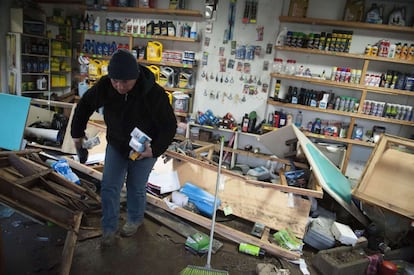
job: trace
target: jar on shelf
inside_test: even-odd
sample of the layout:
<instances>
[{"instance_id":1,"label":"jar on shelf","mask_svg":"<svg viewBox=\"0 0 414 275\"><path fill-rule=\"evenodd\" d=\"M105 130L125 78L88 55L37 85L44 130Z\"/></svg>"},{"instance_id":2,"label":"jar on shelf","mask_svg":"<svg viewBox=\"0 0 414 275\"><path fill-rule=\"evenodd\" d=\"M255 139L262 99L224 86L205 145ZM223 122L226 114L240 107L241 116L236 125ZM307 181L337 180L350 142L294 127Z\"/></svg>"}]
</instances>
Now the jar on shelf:
<instances>
[{"instance_id":1,"label":"jar on shelf","mask_svg":"<svg viewBox=\"0 0 414 275\"><path fill-rule=\"evenodd\" d=\"M281 73L283 69L283 59L279 58L274 58L274 61L272 65L272 72L275 73Z\"/></svg>"}]
</instances>

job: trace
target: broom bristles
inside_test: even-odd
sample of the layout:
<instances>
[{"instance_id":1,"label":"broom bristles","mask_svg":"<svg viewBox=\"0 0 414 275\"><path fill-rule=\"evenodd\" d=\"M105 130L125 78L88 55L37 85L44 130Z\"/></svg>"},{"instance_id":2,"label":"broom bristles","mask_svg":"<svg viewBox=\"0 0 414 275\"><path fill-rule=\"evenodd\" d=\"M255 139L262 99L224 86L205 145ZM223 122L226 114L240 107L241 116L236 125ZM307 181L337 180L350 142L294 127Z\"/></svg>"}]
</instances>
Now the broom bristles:
<instances>
[{"instance_id":1,"label":"broom bristles","mask_svg":"<svg viewBox=\"0 0 414 275\"><path fill-rule=\"evenodd\" d=\"M227 275L229 274L227 271L221 270L212 269L207 267L195 266L190 265L188 266L180 272L180 275L219 275L224 274L222 275Z\"/></svg>"}]
</instances>

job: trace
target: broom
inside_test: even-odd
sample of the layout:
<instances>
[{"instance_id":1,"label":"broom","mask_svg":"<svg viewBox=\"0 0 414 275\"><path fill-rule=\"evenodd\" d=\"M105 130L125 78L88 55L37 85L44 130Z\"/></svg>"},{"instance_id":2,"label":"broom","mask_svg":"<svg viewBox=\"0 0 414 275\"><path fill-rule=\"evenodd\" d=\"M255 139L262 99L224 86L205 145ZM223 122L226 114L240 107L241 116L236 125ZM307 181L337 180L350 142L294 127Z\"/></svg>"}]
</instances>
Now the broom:
<instances>
[{"instance_id":1,"label":"broom","mask_svg":"<svg viewBox=\"0 0 414 275\"><path fill-rule=\"evenodd\" d=\"M211 275L230 274L226 271L213 269L211 266L211 262L212 246L214 233L215 221L216 220L217 202L218 192L220 180L221 170L223 154L224 141L224 137L221 137L220 144L220 154L218 168L216 183L214 200L213 213L210 235L207 262L204 267L190 265L188 266L180 272L180 275Z\"/></svg>"}]
</instances>

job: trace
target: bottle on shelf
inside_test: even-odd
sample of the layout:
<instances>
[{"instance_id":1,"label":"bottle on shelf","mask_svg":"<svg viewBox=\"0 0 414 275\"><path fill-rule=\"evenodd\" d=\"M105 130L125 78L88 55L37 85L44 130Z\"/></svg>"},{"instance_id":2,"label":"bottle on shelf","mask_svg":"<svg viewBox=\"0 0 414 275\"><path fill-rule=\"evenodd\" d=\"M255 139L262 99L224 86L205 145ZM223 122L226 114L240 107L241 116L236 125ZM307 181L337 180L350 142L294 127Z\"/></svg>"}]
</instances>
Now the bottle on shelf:
<instances>
[{"instance_id":1,"label":"bottle on shelf","mask_svg":"<svg viewBox=\"0 0 414 275\"><path fill-rule=\"evenodd\" d=\"M242 120L242 132L248 132L249 124L249 118L247 113L246 112Z\"/></svg>"},{"instance_id":2,"label":"bottle on shelf","mask_svg":"<svg viewBox=\"0 0 414 275\"><path fill-rule=\"evenodd\" d=\"M298 113L295 118L295 123L294 123L296 127L300 128L302 126L303 116L302 111L298 111Z\"/></svg>"},{"instance_id":3,"label":"bottle on shelf","mask_svg":"<svg viewBox=\"0 0 414 275\"><path fill-rule=\"evenodd\" d=\"M278 100L279 96L278 98L279 94L281 85L281 80L276 80L275 87L274 89L273 100L276 100L274 101Z\"/></svg>"}]
</instances>

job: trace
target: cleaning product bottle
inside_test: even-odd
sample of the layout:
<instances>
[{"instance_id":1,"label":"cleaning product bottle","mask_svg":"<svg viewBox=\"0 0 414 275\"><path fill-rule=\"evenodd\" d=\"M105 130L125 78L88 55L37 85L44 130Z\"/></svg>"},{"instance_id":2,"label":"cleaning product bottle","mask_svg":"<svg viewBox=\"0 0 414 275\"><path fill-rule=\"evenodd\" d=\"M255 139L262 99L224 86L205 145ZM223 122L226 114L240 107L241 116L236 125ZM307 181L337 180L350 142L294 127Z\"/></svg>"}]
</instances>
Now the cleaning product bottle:
<instances>
[{"instance_id":1,"label":"cleaning product bottle","mask_svg":"<svg viewBox=\"0 0 414 275\"><path fill-rule=\"evenodd\" d=\"M242 120L242 132L248 132L249 122L249 118L247 113L246 112Z\"/></svg>"},{"instance_id":2,"label":"cleaning product bottle","mask_svg":"<svg viewBox=\"0 0 414 275\"><path fill-rule=\"evenodd\" d=\"M193 39L197 40L198 36L197 29L197 22L193 22L193 23L190 30L190 38Z\"/></svg>"},{"instance_id":3,"label":"cleaning product bottle","mask_svg":"<svg viewBox=\"0 0 414 275\"><path fill-rule=\"evenodd\" d=\"M100 30L100 18L98 15L95 20L93 25L93 29L95 32L99 32Z\"/></svg>"},{"instance_id":4,"label":"cleaning product bottle","mask_svg":"<svg viewBox=\"0 0 414 275\"><path fill-rule=\"evenodd\" d=\"M302 126L303 117L302 112L303 111L299 111L295 118L295 126L299 128Z\"/></svg>"},{"instance_id":5,"label":"cleaning product bottle","mask_svg":"<svg viewBox=\"0 0 414 275\"><path fill-rule=\"evenodd\" d=\"M288 32L287 27L283 27L283 28L279 33L276 39L275 46L284 46L285 44L285 42L287 35Z\"/></svg>"},{"instance_id":6,"label":"cleaning product bottle","mask_svg":"<svg viewBox=\"0 0 414 275\"><path fill-rule=\"evenodd\" d=\"M326 109L328 104L329 97L329 93L324 93L323 96L322 100L319 103L319 108L324 109Z\"/></svg>"}]
</instances>

